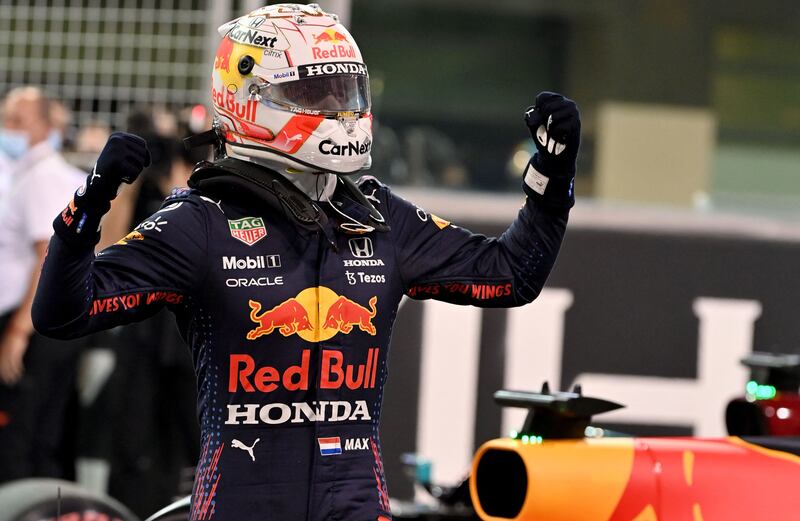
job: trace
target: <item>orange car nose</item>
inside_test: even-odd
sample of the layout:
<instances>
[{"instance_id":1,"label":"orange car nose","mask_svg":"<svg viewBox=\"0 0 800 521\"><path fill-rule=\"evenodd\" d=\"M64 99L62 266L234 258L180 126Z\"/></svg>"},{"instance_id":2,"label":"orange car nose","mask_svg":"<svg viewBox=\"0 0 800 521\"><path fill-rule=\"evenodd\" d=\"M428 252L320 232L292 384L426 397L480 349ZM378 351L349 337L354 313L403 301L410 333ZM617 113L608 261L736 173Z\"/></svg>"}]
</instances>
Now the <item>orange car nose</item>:
<instances>
[{"instance_id":1,"label":"orange car nose","mask_svg":"<svg viewBox=\"0 0 800 521\"><path fill-rule=\"evenodd\" d=\"M716 439L679 438L609 438L548 441L536 444L526 444L519 440L503 439L490 441L479 449L474 460L470 488L476 511L483 520L547 521L643 521L697 519L787 519L787 512L800 512L800 498L794 489L800 478L800 458L788 453L770 450L749 444L738 438Z\"/></svg>"}]
</instances>

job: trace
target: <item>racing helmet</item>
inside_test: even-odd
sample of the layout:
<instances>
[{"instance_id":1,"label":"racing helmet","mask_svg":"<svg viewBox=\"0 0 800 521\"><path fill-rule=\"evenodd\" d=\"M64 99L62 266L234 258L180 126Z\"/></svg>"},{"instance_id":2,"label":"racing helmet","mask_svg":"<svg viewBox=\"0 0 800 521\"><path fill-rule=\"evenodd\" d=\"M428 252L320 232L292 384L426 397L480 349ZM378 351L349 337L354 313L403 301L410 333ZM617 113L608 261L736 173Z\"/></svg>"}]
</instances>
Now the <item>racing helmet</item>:
<instances>
[{"instance_id":1,"label":"racing helmet","mask_svg":"<svg viewBox=\"0 0 800 521\"><path fill-rule=\"evenodd\" d=\"M277 4L258 9L221 26L218 31L222 37L213 65L211 94L217 132L224 141L227 153L252 161L265 162L284 172L329 172L350 175L371 165L372 121L368 72L359 49L349 32L339 23L336 15L325 12L316 4Z\"/></svg>"}]
</instances>

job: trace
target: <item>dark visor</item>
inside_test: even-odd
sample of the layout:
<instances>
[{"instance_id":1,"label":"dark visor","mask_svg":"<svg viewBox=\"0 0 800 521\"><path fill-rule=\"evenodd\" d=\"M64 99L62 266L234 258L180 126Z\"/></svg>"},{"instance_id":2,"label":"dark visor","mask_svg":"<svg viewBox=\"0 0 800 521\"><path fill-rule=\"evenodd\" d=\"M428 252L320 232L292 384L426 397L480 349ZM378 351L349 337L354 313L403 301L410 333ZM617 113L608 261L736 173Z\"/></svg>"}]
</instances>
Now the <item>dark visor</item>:
<instances>
[{"instance_id":1,"label":"dark visor","mask_svg":"<svg viewBox=\"0 0 800 521\"><path fill-rule=\"evenodd\" d=\"M260 93L263 98L277 104L334 116L343 112L353 112L364 113L370 110L370 98L369 83L367 75L351 74L342 74L309 78L278 84L269 84L260 88Z\"/></svg>"}]
</instances>

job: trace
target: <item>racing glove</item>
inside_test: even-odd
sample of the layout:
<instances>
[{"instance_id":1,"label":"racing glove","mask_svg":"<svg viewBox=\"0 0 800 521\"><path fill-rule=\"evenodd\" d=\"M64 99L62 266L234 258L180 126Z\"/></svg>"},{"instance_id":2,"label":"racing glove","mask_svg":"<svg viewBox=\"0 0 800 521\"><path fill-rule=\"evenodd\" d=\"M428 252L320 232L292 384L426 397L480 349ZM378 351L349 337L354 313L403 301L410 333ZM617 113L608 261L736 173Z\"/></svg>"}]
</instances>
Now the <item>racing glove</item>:
<instances>
[{"instance_id":1,"label":"racing glove","mask_svg":"<svg viewBox=\"0 0 800 521\"><path fill-rule=\"evenodd\" d=\"M541 92L536 98L534 106L528 108L525 113L525 120L537 149L525 170L523 188L528 196L540 200L549 206L557 208L571 208L574 204L574 180L581 128L580 113L575 102L559 94L548 92Z\"/></svg>"},{"instance_id":2,"label":"racing glove","mask_svg":"<svg viewBox=\"0 0 800 521\"><path fill-rule=\"evenodd\" d=\"M122 184L134 182L143 169L150 165L150 154L144 139L132 134L117 132L111 134L92 171L88 176L84 185L77 190L71 202L54 221L54 230L66 243L93 246L99 239L100 219L107 213Z\"/></svg>"}]
</instances>

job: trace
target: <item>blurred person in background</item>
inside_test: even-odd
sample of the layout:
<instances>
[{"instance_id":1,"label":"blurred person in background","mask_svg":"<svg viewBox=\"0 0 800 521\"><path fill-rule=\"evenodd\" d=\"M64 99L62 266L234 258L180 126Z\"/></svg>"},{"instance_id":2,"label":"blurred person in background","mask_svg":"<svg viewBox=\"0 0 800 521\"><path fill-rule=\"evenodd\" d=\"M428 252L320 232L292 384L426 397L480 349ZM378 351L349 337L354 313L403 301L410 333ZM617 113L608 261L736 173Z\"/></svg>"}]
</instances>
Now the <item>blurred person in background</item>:
<instances>
[{"instance_id":1,"label":"blurred person in background","mask_svg":"<svg viewBox=\"0 0 800 521\"><path fill-rule=\"evenodd\" d=\"M72 150L66 155L71 164L75 165L84 170L88 174L91 170L97 159L104 145L111 133L111 128L105 122L94 120L82 124L76 133Z\"/></svg>"},{"instance_id":2,"label":"blurred person in background","mask_svg":"<svg viewBox=\"0 0 800 521\"><path fill-rule=\"evenodd\" d=\"M75 368L78 352L78 344L51 341L34 333L31 317L31 305L48 242L52 232L49 215L63 205L63 198L74 191L85 177L84 173L68 164L57 151L67 111L37 88L28 86L15 89L8 93L2 105L2 128L0 132L0 148L9 158L9 184L0 202L0 343L0 443L0 481L31 476L69 477L71 460L68 413L74 396Z\"/></svg>"},{"instance_id":3,"label":"blurred person in background","mask_svg":"<svg viewBox=\"0 0 800 521\"><path fill-rule=\"evenodd\" d=\"M50 119L51 129L48 135L48 141L54 150L61 152L67 139L67 133L71 120L71 114L62 101L54 99L50 99Z\"/></svg>"},{"instance_id":4,"label":"blurred person in background","mask_svg":"<svg viewBox=\"0 0 800 521\"><path fill-rule=\"evenodd\" d=\"M314 5L282 4L262 8L223 25L212 77L212 99L216 117L214 128L194 141L216 143L216 161L197 165L189 183L192 189L176 192L127 236L95 256L99 225L122 183L131 183L150 162L146 141L132 134L112 134L92 174L54 225L55 229L34 306L36 327L57 338L70 338L149 317L166 307L175 314L183 337L190 343L197 376L202 448L195 478L191 518L244 521L259 519L391 519L378 430L391 327L402 295L486 307L522 306L538 296L555 262L574 200L573 183L580 136L580 117L575 102L555 93L540 93L524 119L538 147L522 178L526 202L502 238L492 239L470 233L400 198L373 177L354 182L347 176L369 168L372 138L369 78L359 48L337 18Z\"/></svg>"},{"instance_id":5,"label":"blurred person in background","mask_svg":"<svg viewBox=\"0 0 800 521\"><path fill-rule=\"evenodd\" d=\"M0 200L2 200L6 191L10 184L11 177L10 162L8 157L0 146Z\"/></svg>"}]
</instances>

